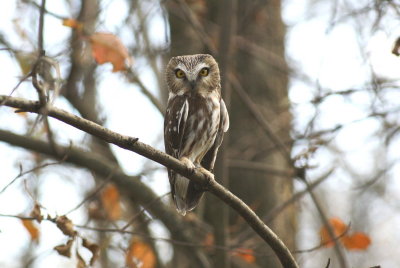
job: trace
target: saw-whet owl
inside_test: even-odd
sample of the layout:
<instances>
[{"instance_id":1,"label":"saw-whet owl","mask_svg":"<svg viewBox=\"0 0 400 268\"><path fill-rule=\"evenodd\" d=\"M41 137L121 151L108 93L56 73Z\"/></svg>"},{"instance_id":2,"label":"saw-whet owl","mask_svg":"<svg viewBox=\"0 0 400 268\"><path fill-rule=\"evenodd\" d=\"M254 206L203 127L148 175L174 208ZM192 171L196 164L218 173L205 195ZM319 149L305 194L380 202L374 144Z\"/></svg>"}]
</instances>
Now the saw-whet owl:
<instances>
[{"instance_id":1,"label":"saw-whet owl","mask_svg":"<svg viewBox=\"0 0 400 268\"><path fill-rule=\"evenodd\" d=\"M166 80L169 92L168 102L164 124L164 140L166 153L182 161L190 168L198 168L212 176L214 166L218 150L222 142L223 136L229 127L229 116L224 102L221 96L220 74L217 62L211 55L203 54L190 55L173 57L169 62L166 69ZM171 187L171 193L178 212L183 215L195 208L202 196L204 191L201 186L168 168L168 175Z\"/></svg>"}]
</instances>

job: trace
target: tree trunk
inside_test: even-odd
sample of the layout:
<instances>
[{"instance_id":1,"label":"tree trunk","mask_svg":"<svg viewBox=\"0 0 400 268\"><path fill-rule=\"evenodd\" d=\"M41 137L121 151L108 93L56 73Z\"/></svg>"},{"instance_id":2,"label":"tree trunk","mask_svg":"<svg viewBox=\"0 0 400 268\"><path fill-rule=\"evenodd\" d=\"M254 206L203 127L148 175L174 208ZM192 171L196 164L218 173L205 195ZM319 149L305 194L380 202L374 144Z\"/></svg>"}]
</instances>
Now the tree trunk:
<instances>
[{"instance_id":1,"label":"tree trunk","mask_svg":"<svg viewBox=\"0 0 400 268\"><path fill-rule=\"evenodd\" d=\"M238 47L236 55L236 73L241 85L253 102L255 106L263 115L271 127L272 131L286 147L286 155L282 154L282 150L260 127L239 96L233 92L230 112L231 120L229 154L232 159L261 163L279 170L289 171L293 168L289 160L290 155L291 141L290 139L291 119L288 97L288 74L284 58L284 47L285 27L282 21L280 1L276 0L262 1L239 1L238 26L238 36L243 37L238 43ZM254 209L258 215L263 216L276 206L292 196L292 178L275 175L268 172L241 168L230 166L230 189ZM295 248L296 215L293 207L286 210L276 218L268 224L278 235L291 250ZM279 267L277 259L269 257L257 257L257 262L263 267ZM258 239L254 239L250 245L257 244L258 251L265 252L267 246ZM263 52L273 55L267 58L259 53ZM253 45L260 48L259 52L252 50Z\"/></svg>"},{"instance_id":2,"label":"tree trunk","mask_svg":"<svg viewBox=\"0 0 400 268\"><path fill-rule=\"evenodd\" d=\"M192 1L174 1L168 5L171 34L171 56L188 54L211 53L221 62L221 46L227 43L222 38L231 38L234 51L229 59L229 74L221 70L224 87L222 91L232 88L229 112L231 122L227 147L224 154L225 160L216 164L231 163L227 172L229 176L229 189L241 198L255 210L262 218L273 208L288 199L292 193L292 178L247 167L235 165L238 161L257 162L290 173L292 167L290 159L291 141L290 137L291 119L287 88L288 84L288 72L284 57L284 46L285 28L281 16L281 2L277 0L237 1L237 12L231 15L237 34L230 37L223 32L227 30L222 18L228 9L219 3L221 2L208 0L205 5L194 5ZM280 267L273 253L266 244L254 235L241 218L234 213L230 214L229 226L225 226L225 234L221 233L224 213L218 208L221 201L206 195L201 208L203 219L214 227L216 244L243 248L256 247L261 256L256 255L256 263L260 267ZM268 224L283 240L290 250L295 248L296 214L293 208L288 208ZM261 112L271 128L274 136L279 138L280 146L260 126L241 97L234 92L241 86L254 103L253 108ZM225 256L219 256L218 252L213 252L214 267L229 267L225 257L233 255L225 251ZM241 259L233 256L230 263L240 268ZM205 39L202 33L207 33L209 40ZM228 242L226 233L228 229L230 237ZM223 63L221 68L227 68ZM283 151L282 144L286 145ZM215 177L220 178L220 173ZM182 6L186 5L186 11Z\"/></svg>"}]
</instances>

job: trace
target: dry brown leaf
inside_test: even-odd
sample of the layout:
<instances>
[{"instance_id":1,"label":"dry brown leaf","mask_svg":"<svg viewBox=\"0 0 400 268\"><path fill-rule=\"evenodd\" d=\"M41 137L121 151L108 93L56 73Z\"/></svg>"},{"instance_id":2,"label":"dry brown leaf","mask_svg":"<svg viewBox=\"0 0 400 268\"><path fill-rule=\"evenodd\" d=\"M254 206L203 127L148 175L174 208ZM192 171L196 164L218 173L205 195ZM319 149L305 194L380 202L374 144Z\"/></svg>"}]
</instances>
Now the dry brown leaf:
<instances>
[{"instance_id":1,"label":"dry brown leaf","mask_svg":"<svg viewBox=\"0 0 400 268\"><path fill-rule=\"evenodd\" d=\"M65 245L59 245L53 248L61 255L70 258L71 256L71 249L73 241L73 239L69 239Z\"/></svg>"},{"instance_id":2,"label":"dry brown leaf","mask_svg":"<svg viewBox=\"0 0 400 268\"><path fill-rule=\"evenodd\" d=\"M113 67L113 72L122 71L127 69L131 65L132 61L130 57L127 49L122 43L118 37L111 33L97 32L90 36L89 39L91 43L92 49L92 54L97 63L102 64L108 62L112 63Z\"/></svg>"},{"instance_id":3,"label":"dry brown leaf","mask_svg":"<svg viewBox=\"0 0 400 268\"><path fill-rule=\"evenodd\" d=\"M120 194L118 190L114 185L110 184L102 191L101 198L102 205L107 215L108 219L112 220L116 220L120 218L121 214Z\"/></svg>"},{"instance_id":4,"label":"dry brown leaf","mask_svg":"<svg viewBox=\"0 0 400 268\"><path fill-rule=\"evenodd\" d=\"M92 255L92 257L90 261L90 266L92 266L97 259L98 258L99 246L96 244L89 241L84 238L82 240L82 245L86 248L91 251Z\"/></svg>"},{"instance_id":5,"label":"dry brown leaf","mask_svg":"<svg viewBox=\"0 0 400 268\"><path fill-rule=\"evenodd\" d=\"M30 214L31 216L32 217L36 219L40 224L43 219L43 216L41 214L41 209L39 204L37 203L35 203L34 207Z\"/></svg>"},{"instance_id":6,"label":"dry brown leaf","mask_svg":"<svg viewBox=\"0 0 400 268\"><path fill-rule=\"evenodd\" d=\"M62 216L58 216L56 219L56 224L59 229L66 235L72 237L74 237L75 236L77 232L74 230L74 226L71 220L70 220L64 215Z\"/></svg>"},{"instance_id":7,"label":"dry brown leaf","mask_svg":"<svg viewBox=\"0 0 400 268\"><path fill-rule=\"evenodd\" d=\"M151 247L147 244L139 240L135 239L133 239L128 249L126 256L126 265L130 268L134 268L138 267L145 268L152 268L156 267L156 257Z\"/></svg>"},{"instance_id":8,"label":"dry brown leaf","mask_svg":"<svg viewBox=\"0 0 400 268\"><path fill-rule=\"evenodd\" d=\"M39 235L40 234L39 231L35 225L32 220L30 220L22 219L21 221L23 225L28 232L32 240L36 242L38 241Z\"/></svg>"},{"instance_id":9,"label":"dry brown leaf","mask_svg":"<svg viewBox=\"0 0 400 268\"><path fill-rule=\"evenodd\" d=\"M393 47L392 52L394 55L398 56L400 55L399 51L400 45L400 37L398 38L397 38L395 42Z\"/></svg>"},{"instance_id":10,"label":"dry brown leaf","mask_svg":"<svg viewBox=\"0 0 400 268\"><path fill-rule=\"evenodd\" d=\"M77 261L78 259L77 266L75 267L79 268L83 268L87 267L86 263L82 257L79 253L80 252L76 251Z\"/></svg>"}]
</instances>

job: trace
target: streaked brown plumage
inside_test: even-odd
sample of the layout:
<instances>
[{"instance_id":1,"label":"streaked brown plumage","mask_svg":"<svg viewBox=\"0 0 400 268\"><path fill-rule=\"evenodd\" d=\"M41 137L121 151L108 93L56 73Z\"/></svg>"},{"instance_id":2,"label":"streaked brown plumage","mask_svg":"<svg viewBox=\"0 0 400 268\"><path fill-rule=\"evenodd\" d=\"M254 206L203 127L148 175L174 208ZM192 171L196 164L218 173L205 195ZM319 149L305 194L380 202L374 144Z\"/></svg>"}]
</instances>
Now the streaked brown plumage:
<instances>
[{"instance_id":1,"label":"streaked brown plumage","mask_svg":"<svg viewBox=\"0 0 400 268\"><path fill-rule=\"evenodd\" d=\"M229 117L224 102L221 97L220 77L218 65L212 55L202 54L172 57L166 69L166 79L169 92L169 96L164 125L164 139L166 152L172 156L183 161L189 168L203 168L212 173L219 146L221 145L224 133L229 127ZM172 196L177 208L178 212L184 215L198 204L203 194L203 189L195 183L169 169L168 171Z\"/></svg>"}]
</instances>

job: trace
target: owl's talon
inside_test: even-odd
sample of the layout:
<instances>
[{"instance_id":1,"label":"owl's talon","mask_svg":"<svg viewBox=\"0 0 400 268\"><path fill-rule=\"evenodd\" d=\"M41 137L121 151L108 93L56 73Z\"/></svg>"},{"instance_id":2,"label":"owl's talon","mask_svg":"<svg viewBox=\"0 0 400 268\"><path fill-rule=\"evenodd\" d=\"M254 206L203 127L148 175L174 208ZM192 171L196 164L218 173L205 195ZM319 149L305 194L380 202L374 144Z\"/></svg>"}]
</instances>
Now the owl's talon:
<instances>
[{"instance_id":1,"label":"owl's talon","mask_svg":"<svg viewBox=\"0 0 400 268\"><path fill-rule=\"evenodd\" d=\"M186 157L181 157L179 160L188 168L191 174L193 174L196 167L195 166L191 160L190 160Z\"/></svg>"},{"instance_id":2,"label":"owl's talon","mask_svg":"<svg viewBox=\"0 0 400 268\"><path fill-rule=\"evenodd\" d=\"M208 170L202 167L196 167L196 169L202 173L211 181L211 180L215 180L214 174L212 173Z\"/></svg>"}]
</instances>

